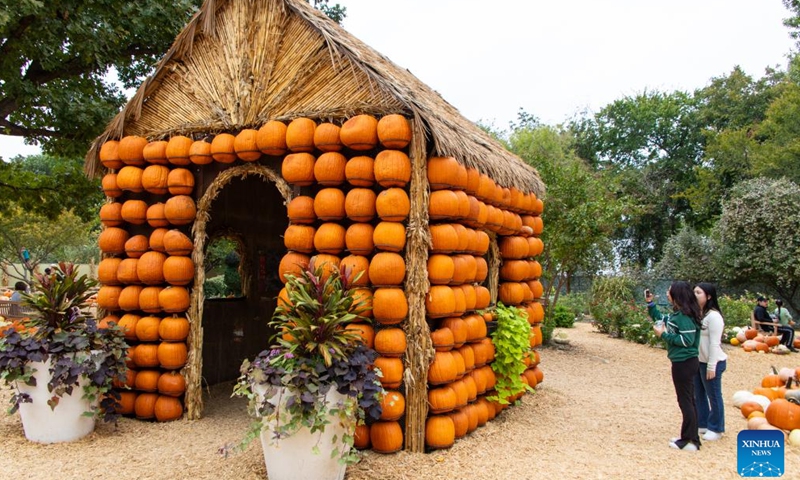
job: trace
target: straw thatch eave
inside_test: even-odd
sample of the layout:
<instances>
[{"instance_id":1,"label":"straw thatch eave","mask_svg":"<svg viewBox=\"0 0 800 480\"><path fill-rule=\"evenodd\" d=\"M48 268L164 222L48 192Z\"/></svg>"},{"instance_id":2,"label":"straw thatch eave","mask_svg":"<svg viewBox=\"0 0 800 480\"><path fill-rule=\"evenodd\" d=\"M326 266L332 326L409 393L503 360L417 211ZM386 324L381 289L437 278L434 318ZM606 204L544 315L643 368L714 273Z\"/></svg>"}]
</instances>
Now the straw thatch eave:
<instances>
[{"instance_id":1,"label":"straw thatch eave","mask_svg":"<svg viewBox=\"0 0 800 480\"><path fill-rule=\"evenodd\" d=\"M100 147L105 141L133 134L155 139L178 134L203 135L256 127L270 119L287 120L301 116L324 120L340 120L358 113L384 114L403 113L424 126L429 150L435 155L453 156L465 165L479 169L500 184L544 195L544 186L536 172L461 114L438 94L411 74L357 39L302 0L207 0L178 37L150 76L144 81L134 96L95 141L86 155L86 175L95 176L101 168L98 157Z\"/></svg>"}]
</instances>

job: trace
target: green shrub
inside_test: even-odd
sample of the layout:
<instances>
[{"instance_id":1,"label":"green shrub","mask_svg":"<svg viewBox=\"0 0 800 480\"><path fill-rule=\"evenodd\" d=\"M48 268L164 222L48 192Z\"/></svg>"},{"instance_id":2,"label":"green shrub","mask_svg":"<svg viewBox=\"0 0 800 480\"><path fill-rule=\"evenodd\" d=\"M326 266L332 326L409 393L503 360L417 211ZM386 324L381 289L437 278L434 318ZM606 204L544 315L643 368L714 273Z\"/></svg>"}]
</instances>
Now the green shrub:
<instances>
[{"instance_id":1,"label":"green shrub","mask_svg":"<svg viewBox=\"0 0 800 480\"><path fill-rule=\"evenodd\" d=\"M627 323L626 319L631 318L633 312L640 311L643 307L634 301L634 293L635 281L629 277L621 276L614 277L600 277L593 282L589 307L593 320L593 325L601 332L616 337L622 336L622 329Z\"/></svg>"},{"instance_id":2,"label":"green shrub","mask_svg":"<svg viewBox=\"0 0 800 480\"><path fill-rule=\"evenodd\" d=\"M560 303L558 303L553 310L552 316L555 328L573 328L575 319L575 315L569 308L565 306Z\"/></svg>"},{"instance_id":3,"label":"green shrub","mask_svg":"<svg viewBox=\"0 0 800 480\"><path fill-rule=\"evenodd\" d=\"M572 293L559 296L557 306L563 306L570 311L574 319L580 319L583 315L587 315L590 313L589 306L589 292L583 292L581 293Z\"/></svg>"},{"instance_id":4,"label":"green shrub","mask_svg":"<svg viewBox=\"0 0 800 480\"><path fill-rule=\"evenodd\" d=\"M543 337L542 342L544 344L549 344L550 340L552 339L552 335L555 327L555 321L553 315L545 315L545 318L541 325L542 337Z\"/></svg>"},{"instance_id":5,"label":"green shrub","mask_svg":"<svg viewBox=\"0 0 800 480\"><path fill-rule=\"evenodd\" d=\"M754 296L749 296L746 294L738 297L733 297L725 295L720 296L718 299L723 315L726 328L738 326L740 327L751 326L750 316L755 306Z\"/></svg>"}]
</instances>

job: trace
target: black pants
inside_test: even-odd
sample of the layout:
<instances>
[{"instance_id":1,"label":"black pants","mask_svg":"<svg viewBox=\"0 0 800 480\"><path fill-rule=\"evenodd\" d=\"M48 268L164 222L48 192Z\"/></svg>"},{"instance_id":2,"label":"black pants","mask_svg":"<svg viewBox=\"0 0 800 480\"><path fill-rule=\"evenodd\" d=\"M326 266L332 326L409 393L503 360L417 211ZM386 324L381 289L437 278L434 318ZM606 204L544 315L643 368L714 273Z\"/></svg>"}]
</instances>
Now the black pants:
<instances>
[{"instance_id":1,"label":"black pants","mask_svg":"<svg viewBox=\"0 0 800 480\"><path fill-rule=\"evenodd\" d=\"M780 343L788 347L792 347L794 339L794 331L792 327L788 326L780 325L778 328L778 332L781 336Z\"/></svg>"},{"instance_id":2,"label":"black pants","mask_svg":"<svg viewBox=\"0 0 800 480\"><path fill-rule=\"evenodd\" d=\"M700 442L698 431L698 426L697 413L694 392L694 378L698 371L699 365L699 361L697 357L693 357L684 361L672 363L672 378L677 397L679 407L683 416L680 439L677 443L682 448L687 442L694 442L699 448Z\"/></svg>"}]
</instances>

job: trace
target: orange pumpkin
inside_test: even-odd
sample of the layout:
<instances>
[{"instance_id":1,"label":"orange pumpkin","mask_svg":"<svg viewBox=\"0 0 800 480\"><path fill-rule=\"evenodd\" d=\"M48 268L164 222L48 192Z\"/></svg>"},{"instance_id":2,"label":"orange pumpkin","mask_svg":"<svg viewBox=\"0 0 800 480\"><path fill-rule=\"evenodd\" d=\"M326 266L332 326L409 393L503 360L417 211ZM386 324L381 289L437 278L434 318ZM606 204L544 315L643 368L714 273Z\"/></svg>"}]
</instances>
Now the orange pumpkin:
<instances>
[{"instance_id":1,"label":"orange pumpkin","mask_svg":"<svg viewBox=\"0 0 800 480\"><path fill-rule=\"evenodd\" d=\"M143 169L133 166L126 166L119 170L119 171L116 175L116 183L118 188L124 191L129 191L135 193L139 193L143 191L142 179L143 175Z\"/></svg>"},{"instance_id":2,"label":"orange pumpkin","mask_svg":"<svg viewBox=\"0 0 800 480\"><path fill-rule=\"evenodd\" d=\"M122 225L124 221L121 214L122 203L116 202L104 204L100 209L99 215L102 225L109 227L114 227Z\"/></svg>"},{"instance_id":3,"label":"orange pumpkin","mask_svg":"<svg viewBox=\"0 0 800 480\"><path fill-rule=\"evenodd\" d=\"M376 128L379 141L385 147L391 149L403 149L410 143L412 135L410 124L404 116L397 114L384 115L378 122Z\"/></svg>"},{"instance_id":4,"label":"orange pumpkin","mask_svg":"<svg viewBox=\"0 0 800 480\"><path fill-rule=\"evenodd\" d=\"M400 425L397 421L377 421L370 426L370 439L372 446L372 450L379 453L394 453L400 450L403 446L403 431Z\"/></svg>"},{"instance_id":5,"label":"orange pumpkin","mask_svg":"<svg viewBox=\"0 0 800 480\"><path fill-rule=\"evenodd\" d=\"M167 187L169 192L173 195L191 195L194 188L195 182L194 177L190 170L182 168L175 168L170 171L167 178Z\"/></svg>"},{"instance_id":6,"label":"orange pumpkin","mask_svg":"<svg viewBox=\"0 0 800 480\"><path fill-rule=\"evenodd\" d=\"M102 145L99 154L99 158L103 166L108 169L118 169L125 165L124 164L119 157L118 149L119 141L115 140L109 140Z\"/></svg>"},{"instance_id":7,"label":"orange pumpkin","mask_svg":"<svg viewBox=\"0 0 800 480\"><path fill-rule=\"evenodd\" d=\"M287 129L286 125L282 122L274 120L270 120L259 129L256 136L256 142L257 146L262 153L272 156L281 156L285 154L287 149L286 140L286 133Z\"/></svg>"},{"instance_id":8,"label":"orange pumpkin","mask_svg":"<svg viewBox=\"0 0 800 480\"><path fill-rule=\"evenodd\" d=\"M370 280L374 286L392 286L401 285L405 277L406 268L404 259L401 255L391 252L379 252L373 256L369 266L369 276Z\"/></svg>"},{"instance_id":9,"label":"orange pumpkin","mask_svg":"<svg viewBox=\"0 0 800 480\"><path fill-rule=\"evenodd\" d=\"M142 200L127 200L122 205L120 213L123 219L127 222L136 225L140 225L146 223L146 216L148 207L147 203Z\"/></svg>"},{"instance_id":10,"label":"orange pumpkin","mask_svg":"<svg viewBox=\"0 0 800 480\"><path fill-rule=\"evenodd\" d=\"M324 152L339 152L343 147L339 137L340 131L340 126L330 123L321 123L315 127L313 141L317 149Z\"/></svg>"},{"instance_id":11,"label":"orange pumpkin","mask_svg":"<svg viewBox=\"0 0 800 480\"><path fill-rule=\"evenodd\" d=\"M163 342L158 345L157 350L158 361L162 368L170 370L178 369L184 366L187 360L188 352L186 343L182 342Z\"/></svg>"},{"instance_id":12,"label":"orange pumpkin","mask_svg":"<svg viewBox=\"0 0 800 480\"><path fill-rule=\"evenodd\" d=\"M314 140L314 135L316 127L316 123L312 119L300 117L291 121L287 127L286 132L286 147L293 152L311 152L315 149Z\"/></svg>"},{"instance_id":13,"label":"orange pumpkin","mask_svg":"<svg viewBox=\"0 0 800 480\"><path fill-rule=\"evenodd\" d=\"M287 216L292 223L299 224L312 224L316 219L316 215L314 211L314 200L312 197L304 196L299 196L292 199L287 206Z\"/></svg>"},{"instance_id":14,"label":"orange pumpkin","mask_svg":"<svg viewBox=\"0 0 800 480\"><path fill-rule=\"evenodd\" d=\"M451 411L456 407L457 400L456 393L449 385L438 388L432 388L428 390L428 400L430 413L439 414Z\"/></svg>"},{"instance_id":15,"label":"orange pumpkin","mask_svg":"<svg viewBox=\"0 0 800 480\"><path fill-rule=\"evenodd\" d=\"M119 142L117 149L120 160L127 165L133 165L135 166L144 165L144 160L143 151L148 142L145 138L137 136L124 136Z\"/></svg>"},{"instance_id":16,"label":"orange pumpkin","mask_svg":"<svg viewBox=\"0 0 800 480\"><path fill-rule=\"evenodd\" d=\"M181 418L183 411L183 407L179 399L171 396L160 395L156 400L154 407L154 414L157 421L162 422L172 421Z\"/></svg>"},{"instance_id":17,"label":"orange pumpkin","mask_svg":"<svg viewBox=\"0 0 800 480\"><path fill-rule=\"evenodd\" d=\"M117 277L117 270L122 260L118 258L107 258L100 261L97 270L97 277L99 282L103 285L120 285L121 283Z\"/></svg>"},{"instance_id":18,"label":"orange pumpkin","mask_svg":"<svg viewBox=\"0 0 800 480\"><path fill-rule=\"evenodd\" d=\"M155 417L155 404L159 396L157 393L142 393L137 396L135 400L135 405L134 412L137 419L151 419Z\"/></svg>"},{"instance_id":19,"label":"orange pumpkin","mask_svg":"<svg viewBox=\"0 0 800 480\"><path fill-rule=\"evenodd\" d=\"M163 318L159 325L159 336L163 341L170 342L183 342L188 337L190 325L188 321L185 317L174 316Z\"/></svg>"},{"instance_id":20,"label":"orange pumpkin","mask_svg":"<svg viewBox=\"0 0 800 480\"><path fill-rule=\"evenodd\" d=\"M403 376L403 364L401 358L378 356L374 362L375 366L380 369L383 375L380 379L381 385L386 389L392 389L399 388L402 382Z\"/></svg>"},{"instance_id":21,"label":"orange pumpkin","mask_svg":"<svg viewBox=\"0 0 800 480\"><path fill-rule=\"evenodd\" d=\"M368 223L354 223L347 228L345 235L345 245L347 250L354 255L368 255L372 253L374 249L374 227Z\"/></svg>"},{"instance_id":22,"label":"orange pumpkin","mask_svg":"<svg viewBox=\"0 0 800 480\"><path fill-rule=\"evenodd\" d=\"M317 183L327 186L338 186L345 182L345 169L347 160L343 155L337 152L326 152L319 156L314 163L314 177Z\"/></svg>"},{"instance_id":23,"label":"orange pumpkin","mask_svg":"<svg viewBox=\"0 0 800 480\"><path fill-rule=\"evenodd\" d=\"M382 412L380 418L381 420L390 421L401 419L405 412L405 399L402 393L398 391L387 391L384 395L381 401Z\"/></svg>"},{"instance_id":24,"label":"orange pumpkin","mask_svg":"<svg viewBox=\"0 0 800 480\"><path fill-rule=\"evenodd\" d=\"M315 160L314 156L306 152L288 154L284 157L281 168L281 172L282 176L288 183L299 186L308 186L313 184L315 180L314 172Z\"/></svg>"},{"instance_id":25,"label":"orange pumpkin","mask_svg":"<svg viewBox=\"0 0 800 480\"><path fill-rule=\"evenodd\" d=\"M406 240L406 228L402 223L396 222L380 222L374 229L372 237L372 242L374 246L383 251L396 252L402 251L405 246Z\"/></svg>"},{"instance_id":26,"label":"orange pumpkin","mask_svg":"<svg viewBox=\"0 0 800 480\"><path fill-rule=\"evenodd\" d=\"M136 323L135 330L135 335L139 341L148 342L158 341L159 337L158 330L161 319L159 317L151 316L141 317Z\"/></svg>"},{"instance_id":27,"label":"orange pumpkin","mask_svg":"<svg viewBox=\"0 0 800 480\"><path fill-rule=\"evenodd\" d=\"M191 239L181 231L176 229L172 229L163 234L162 244L163 242L163 250L171 256L187 256L191 254L193 249L193 244Z\"/></svg>"},{"instance_id":28,"label":"orange pumpkin","mask_svg":"<svg viewBox=\"0 0 800 480\"><path fill-rule=\"evenodd\" d=\"M191 163L190 157L191 149L194 143L192 139L186 136L178 135L170 138L167 144L165 153L167 160L170 164L179 166L188 165Z\"/></svg>"},{"instance_id":29,"label":"orange pumpkin","mask_svg":"<svg viewBox=\"0 0 800 480\"><path fill-rule=\"evenodd\" d=\"M347 120L342 126L339 133L341 142L350 149L361 151L370 150L376 147L379 141L377 131L377 127L378 121L371 115L362 114L353 117Z\"/></svg>"},{"instance_id":30,"label":"orange pumpkin","mask_svg":"<svg viewBox=\"0 0 800 480\"><path fill-rule=\"evenodd\" d=\"M146 220L148 224L152 227L157 228L169 226L169 222L166 217L165 208L165 204L160 202L148 206L146 213Z\"/></svg>"},{"instance_id":31,"label":"orange pumpkin","mask_svg":"<svg viewBox=\"0 0 800 480\"><path fill-rule=\"evenodd\" d=\"M345 247L345 228L340 224L332 222L327 222L320 225L314 234L313 239L313 246L318 252L337 255L343 251ZM296 250L302 252L304 250Z\"/></svg>"},{"instance_id":32,"label":"orange pumpkin","mask_svg":"<svg viewBox=\"0 0 800 480\"><path fill-rule=\"evenodd\" d=\"M385 188L394 187L405 187L411 179L411 163L409 158L404 152L397 150L383 150L375 157L374 164L374 174L376 182Z\"/></svg>"},{"instance_id":33,"label":"orange pumpkin","mask_svg":"<svg viewBox=\"0 0 800 480\"><path fill-rule=\"evenodd\" d=\"M234 147L235 138L232 134L226 133L222 133L215 136L211 143L211 154L213 159L220 163L226 164L234 162L237 158Z\"/></svg>"},{"instance_id":34,"label":"orange pumpkin","mask_svg":"<svg viewBox=\"0 0 800 480\"><path fill-rule=\"evenodd\" d=\"M206 165L212 163L213 159L211 151L211 143L204 140L197 140L192 143L189 150L189 160L191 164L200 165ZM175 159L170 159L170 162L177 165L186 165L186 163L175 163Z\"/></svg>"},{"instance_id":35,"label":"orange pumpkin","mask_svg":"<svg viewBox=\"0 0 800 480\"><path fill-rule=\"evenodd\" d=\"M376 199L376 211L378 216L385 221L402 222L407 218L410 212L410 200L407 193L403 189L395 187L386 189L380 192Z\"/></svg>"},{"instance_id":36,"label":"orange pumpkin","mask_svg":"<svg viewBox=\"0 0 800 480\"><path fill-rule=\"evenodd\" d=\"M169 164L166 155L166 150L168 142L163 140L157 141L149 142L144 148L142 153L145 161L148 163L156 165L164 165Z\"/></svg>"},{"instance_id":37,"label":"orange pumpkin","mask_svg":"<svg viewBox=\"0 0 800 480\"><path fill-rule=\"evenodd\" d=\"M404 354L407 346L407 341L405 332L399 328L385 328L378 331L374 338L374 349L383 356L390 357L399 357Z\"/></svg>"},{"instance_id":38,"label":"orange pumpkin","mask_svg":"<svg viewBox=\"0 0 800 480\"><path fill-rule=\"evenodd\" d=\"M115 173L110 173L103 176L101 183L101 187L103 191L106 196L112 198L116 198L122 195L122 190L119 186L117 181L118 175Z\"/></svg>"},{"instance_id":39,"label":"orange pumpkin","mask_svg":"<svg viewBox=\"0 0 800 480\"><path fill-rule=\"evenodd\" d=\"M170 313L176 313L185 311L189 308L190 302L190 298L188 290L184 287L178 286L170 286L163 289L159 294L159 303L164 311Z\"/></svg>"},{"instance_id":40,"label":"orange pumpkin","mask_svg":"<svg viewBox=\"0 0 800 480\"><path fill-rule=\"evenodd\" d=\"M196 206L194 201L190 196L184 195L177 195L168 199L165 204L165 214L170 223L174 225L186 225L192 223L196 216Z\"/></svg>"},{"instance_id":41,"label":"orange pumpkin","mask_svg":"<svg viewBox=\"0 0 800 480\"><path fill-rule=\"evenodd\" d=\"M363 188L353 188L346 194L345 201L345 212L347 217L354 222L369 222L375 217L376 211L375 205L376 195L371 189Z\"/></svg>"},{"instance_id":42,"label":"orange pumpkin","mask_svg":"<svg viewBox=\"0 0 800 480\"><path fill-rule=\"evenodd\" d=\"M253 129L244 129L235 136L233 144L234 150L238 158L246 162L252 162L258 160L261 156L261 152L258 147L257 142L257 131Z\"/></svg>"},{"instance_id":43,"label":"orange pumpkin","mask_svg":"<svg viewBox=\"0 0 800 480\"><path fill-rule=\"evenodd\" d=\"M344 219L346 215L345 204L345 195L343 191L336 188L323 188L317 194L314 199L314 212L318 219L325 221L338 221Z\"/></svg>"},{"instance_id":44,"label":"orange pumpkin","mask_svg":"<svg viewBox=\"0 0 800 480\"><path fill-rule=\"evenodd\" d=\"M354 186L363 187L369 187L373 186L375 182L374 169L374 162L373 158L366 156L357 156L350 159L345 166L345 175L347 182Z\"/></svg>"},{"instance_id":45,"label":"orange pumpkin","mask_svg":"<svg viewBox=\"0 0 800 480\"><path fill-rule=\"evenodd\" d=\"M187 285L191 283L194 277L195 266L191 258L184 256L168 256L163 263L163 277L165 281L171 285Z\"/></svg>"}]
</instances>

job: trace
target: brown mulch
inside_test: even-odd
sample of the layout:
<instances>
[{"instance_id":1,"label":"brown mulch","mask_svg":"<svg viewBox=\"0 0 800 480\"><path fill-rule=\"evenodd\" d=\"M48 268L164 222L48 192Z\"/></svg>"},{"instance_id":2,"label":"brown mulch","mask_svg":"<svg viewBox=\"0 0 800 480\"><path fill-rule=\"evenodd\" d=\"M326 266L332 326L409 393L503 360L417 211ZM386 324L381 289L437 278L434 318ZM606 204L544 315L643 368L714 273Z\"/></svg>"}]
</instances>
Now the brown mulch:
<instances>
[{"instance_id":1,"label":"brown mulch","mask_svg":"<svg viewBox=\"0 0 800 480\"><path fill-rule=\"evenodd\" d=\"M610 338L594 331L588 323L578 323L574 329L565 330L571 339L570 346L541 348L541 357L545 378L535 394L525 396L521 404L508 410L449 449L427 454L398 453L390 456L367 452L360 464L348 467L347 480L468 478L477 479L568 478L632 478L667 479L703 477L719 479L740 478L736 472L736 435L746 424L740 413L730 403L734 391L756 387L771 365L800 367L800 355L749 354L738 348L724 347L729 356L728 370L723 377L723 391L726 407L726 435L718 442L705 442L699 452L682 452L667 448L668 439L679 434L680 418L665 351ZM49 479L55 477L75 479L264 479L266 475L260 445L255 441L245 452L224 458L219 447L239 441L249 421L243 400L230 398L231 384L213 387L206 402L206 416L198 421L182 420L170 423L151 423L122 418L118 426L99 424L94 433L76 443L40 446L25 440L18 415L0 415L0 436L2 443L0 470L6 478ZM791 478L800 473L800 448L786 445L785 476ZM10 395L5 386L0 392L3 403Z\"/></svg>"}]
</instances>

